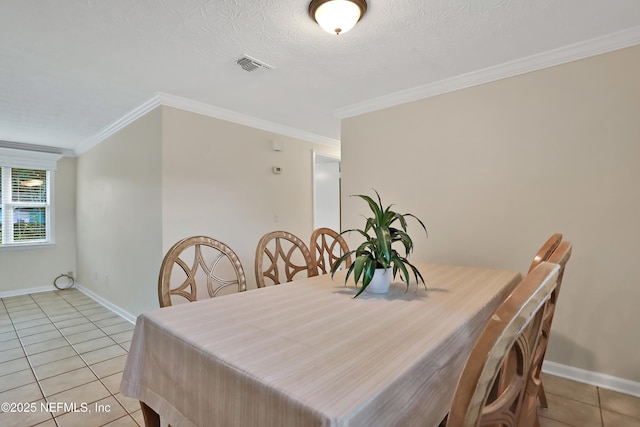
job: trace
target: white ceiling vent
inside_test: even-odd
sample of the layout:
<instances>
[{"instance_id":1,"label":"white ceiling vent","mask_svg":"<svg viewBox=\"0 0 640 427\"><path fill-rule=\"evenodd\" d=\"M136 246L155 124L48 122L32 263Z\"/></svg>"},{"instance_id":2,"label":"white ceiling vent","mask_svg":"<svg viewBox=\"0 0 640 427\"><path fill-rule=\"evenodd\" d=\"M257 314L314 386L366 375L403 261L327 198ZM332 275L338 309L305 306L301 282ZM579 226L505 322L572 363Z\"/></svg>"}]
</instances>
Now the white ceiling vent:
<instances>
[{"instance_id":1,"label":"white ceiling vent","mask_svg":"<svg viewBox=\"0 0 640 427\"><path fill-rule=\"evenodd\" d=\"M273 70L274 67L247 55L244 56L236 60L235 63L243 69L249 72L254 71L258 69Z\"/></svg>"}]
</instances>

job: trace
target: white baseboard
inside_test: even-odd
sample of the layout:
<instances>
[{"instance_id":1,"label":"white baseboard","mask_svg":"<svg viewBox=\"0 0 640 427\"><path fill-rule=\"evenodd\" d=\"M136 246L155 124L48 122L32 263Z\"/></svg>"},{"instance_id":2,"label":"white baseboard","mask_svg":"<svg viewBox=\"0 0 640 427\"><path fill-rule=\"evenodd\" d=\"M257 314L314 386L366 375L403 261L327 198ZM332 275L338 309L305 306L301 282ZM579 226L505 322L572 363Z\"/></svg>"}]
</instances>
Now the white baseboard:
<instances>
[{"instance_id":1,"label":"white baseboard","mask_svg":"<svg viewBox=\"0 0 640 427\"><path fill-rule=\"evenodd\" d=\"M76 282L74 286L76 288L80 291L108 309L119 315L134 325L137 317L131 314L89 290L80 285ZM36 293L54 291L58 290L52 285L49 286L39 287L0 292L0 298L6 298Z\"/></svg>"},{"instance_id":2,"label":"white baseboard","mask_svg":"<svg viewBox=\"0 0 640 427\"><path fill-rule=\"evenodd\" d=\"M48 285L50 286L39 287L9 291L0 292L0 298L7 298L17 296L25 295L34 293L38 293L51 291L55 291L57 289L52 285Z\"/></svg>"},{"instance_id":3,"label":"white baseboard","mask_svg":"<svg viewBox=\"0 0 640 427\"><path fill-rule=\"evenodd\" d=\"M550 361L544 361L543 366L543 372L560 377L608 389L635 396L640 397L640 382L633 381L600 373L589 371Z\"/></svg>"},{"instance_id":4,"label":"white baseboard","mask_svg":"<svg viewBox=\"0 0 640 427\"><path fill-rule=\"evenodd\" d=\"M75 286L79 291L85 294L108 309L114 312L124 318L131 323L134 324L136 323L136 316L131 314L119 307L115 305L84 287L76 283Z\"/></svg>"}]
</instances>

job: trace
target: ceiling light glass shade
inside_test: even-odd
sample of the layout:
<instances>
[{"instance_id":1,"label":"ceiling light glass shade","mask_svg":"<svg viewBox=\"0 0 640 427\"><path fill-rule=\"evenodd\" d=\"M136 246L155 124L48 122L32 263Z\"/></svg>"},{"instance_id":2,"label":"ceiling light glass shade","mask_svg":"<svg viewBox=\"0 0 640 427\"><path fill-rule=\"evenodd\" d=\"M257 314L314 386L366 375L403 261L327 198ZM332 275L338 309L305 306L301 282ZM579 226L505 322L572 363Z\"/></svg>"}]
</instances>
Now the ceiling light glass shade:
<instances>
[{"instance_id":1,"label":"ceiling light glass shade","mask_svg":"<svg viewBox=\"0 0 640 427\"><path fill-rule=\"evenodd\" d=\"M345 33L354 27L364 14L367 8L365 0L313 0L309 7L309 12L312 18L326 31L332 34L340 34Z\"/></svg>"}]
</instances>

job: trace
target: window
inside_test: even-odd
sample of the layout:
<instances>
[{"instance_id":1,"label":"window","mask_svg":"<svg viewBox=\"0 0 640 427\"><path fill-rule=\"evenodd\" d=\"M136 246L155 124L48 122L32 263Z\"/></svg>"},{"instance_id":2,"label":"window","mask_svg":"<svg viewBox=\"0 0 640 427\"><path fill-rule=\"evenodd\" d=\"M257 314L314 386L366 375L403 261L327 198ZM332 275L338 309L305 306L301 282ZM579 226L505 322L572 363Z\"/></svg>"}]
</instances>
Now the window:
<instances>
[{"instance_id":1,"label":"window","mask_svg":"<svg viewBox=\"0 0 640 427\"><path fill-rule=\"evenodd\" d=\"M36 245L41 244L50 244L54 243L53 210L53 179L57 161L61 158L62 154L31 151L24 149L16 149L2 146L3 141L0 141L0 248Z\"/></svg>"},{"instance_id":2,"label":"window","mask_svg":"<svg viewBox=\"0 0 640 427\"><path fill-rule=\"evenodd\" d=\"M0 182L2 201L0 205L0 234L1 244L46 243L50 242L50 201L49 192L50 172L45 170L2 167Z\"/></svg>"}]
</instances>

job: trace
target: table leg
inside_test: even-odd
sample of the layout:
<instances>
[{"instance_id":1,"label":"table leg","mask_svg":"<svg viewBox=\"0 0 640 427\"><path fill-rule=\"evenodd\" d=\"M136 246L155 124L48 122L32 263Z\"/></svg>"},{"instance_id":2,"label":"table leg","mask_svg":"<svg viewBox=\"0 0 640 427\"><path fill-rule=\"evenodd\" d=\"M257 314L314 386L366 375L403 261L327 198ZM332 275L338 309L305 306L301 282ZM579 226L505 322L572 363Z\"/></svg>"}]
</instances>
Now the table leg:
<instances>
[{"instance_id":1,"label":"table leg","mask_svg":"<svg viewBox=\"0 0 640 427\"><path fill-rule=\"evenodd\" d=\"M145 427L160 427L160 418L158 414L150 407L143 402L141 400L140 402L143 418L145 423Z\"/></svg>"}]
</instances>

